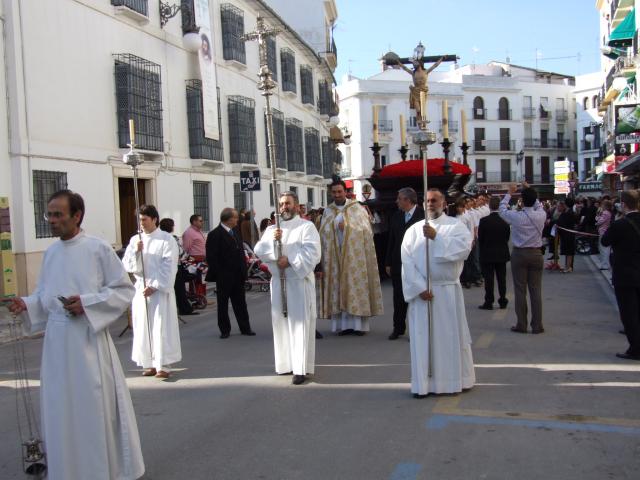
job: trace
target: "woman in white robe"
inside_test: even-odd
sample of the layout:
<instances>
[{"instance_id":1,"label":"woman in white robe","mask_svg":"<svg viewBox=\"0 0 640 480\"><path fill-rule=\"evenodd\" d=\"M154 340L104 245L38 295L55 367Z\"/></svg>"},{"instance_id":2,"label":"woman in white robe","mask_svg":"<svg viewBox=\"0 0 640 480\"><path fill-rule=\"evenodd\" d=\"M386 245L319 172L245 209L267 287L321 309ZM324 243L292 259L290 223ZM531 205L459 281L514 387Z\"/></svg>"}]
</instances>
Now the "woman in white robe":
<instances>
[{"instance_id":1,"label":"woman in white robe","mask_svg":"<svg viewBox=\"0 0 640 480\"><path fill-rule=\"evenodd\" d=\"M174 237L156 227L151 233L142 233L144 268L147 284L143 284L141 255L136 251L139 240L138 234L132 237L123 258L123 263L127 271L134 274L136 292L132 305L133 333L132 360L147 371L154 369L158 372L170 373L170 365L181 360L181 346L177 310L174 291L174 283L177 270L178 254L178 247ZM143 294L145 287L152 287L156 291L145 298Z\"/></svg>"},{"instance_id":2,"label":"woman in white robe","mask_svg":"<svg viewBox=\"0 0 640 480\"><path fill-rule=\"evenodd\" d=\"M28 310L24 313L26 331L34 333L45 328L41 373L41 414L49 480L93 480L134 479L144 474L144 466L135 416L122 368L108 329L124 312L133 297L134 289L113 249L106 242L81 232L69 240L58 240L45 252L37 288L32 295L23 299ZM81 316L68 316L58 296L68 297L79 294L84 312Z\"/></svg>"},{"instance_id":3,"label":"woman in white robe","mask_svg":"<svg viewBox=\"0 0 640 480\"><path fill-rule=\"evenodd\" d=\"M409 303L407 316L409 320L410 333L412 393L421 396L431 393L452 393L471 388L475 382L471 345L471 338L466 318L463 293L459 280L464 261L471 251L472 237L466 226L455 218L442 214L437 218L428 221L437 232L429 247L432 298L433 354L432 377L428 377L429 351L429 333L427 315L427 301L422 300L419 295L427 290L425 237L423 232L424 220L412 225L405 233L401 248L403 289L405 300Z\"/></svg>"},{"instance_id":4,"label":"woman in white robe","mask_svg":"<svg viewBox=\"0 0 640 480\"><path fill-rule=\"evenodd\" d=\"M289 266L285 270L288 314L286 318L282 315L282 302L280 282L280 271L276 263L277 259L274 238L274 226L269 226L255 247L255 252L268 266L272 274L271 285L272 320L274 340L275 367L276 373L283 374L291 372L296 375L314 374L315 353L316 303L314 270L321 258L320 238L314 224L295 215L292 219L281 222L283 255L288 257Z\"/></svg>"}]
</instances>

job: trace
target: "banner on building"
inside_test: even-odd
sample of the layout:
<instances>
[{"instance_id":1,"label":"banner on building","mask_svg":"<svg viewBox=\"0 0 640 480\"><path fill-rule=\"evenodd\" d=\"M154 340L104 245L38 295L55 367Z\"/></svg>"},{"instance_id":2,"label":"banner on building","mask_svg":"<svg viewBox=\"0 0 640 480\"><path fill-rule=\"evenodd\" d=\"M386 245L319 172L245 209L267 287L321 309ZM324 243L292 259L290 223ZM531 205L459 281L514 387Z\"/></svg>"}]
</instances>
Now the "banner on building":
<instances>
[{"instance_id":1,"label":"banner on building","mask_svg":"<svg viewBox=\"0 0 640 480\"><path fill-rule=\"evenodd\" d=\"M0 266L2 273L2 280L0 292L0 297L12 297L17 295L17 286L15 268L15 263L12 249L11 236L11 226L9 205L9 201L8 197L0 197Z\"/></svg>"},{"instance_id":2,"label":"banner on building","mask_svg":"<svg viewBox=\"0 0 640 480\"><path fill-rule=\"evenodd\" d=\"M199 34L202 42L198 54L202 86L202 100L204 127L204 133L205 137L215 140L219 140L217 85L215 63L213 59L214 52L213 47L213 37L211 33L211 21L209 7L209 0L194 0L195 14L196 25L199 27Z\"/></svg>"},{"instance_id":3,"label":"banner on building","mask_svg":"<svg viewBox=\"0 0 640 480\"><path fill-rule=\"evenodd\" d=\"M640 131L640 105L636 104L630 105L619 105L615 107L615 121L616 119L615 132L616 135L625 134L629 134Z\"/></svg>"}]
</instances>

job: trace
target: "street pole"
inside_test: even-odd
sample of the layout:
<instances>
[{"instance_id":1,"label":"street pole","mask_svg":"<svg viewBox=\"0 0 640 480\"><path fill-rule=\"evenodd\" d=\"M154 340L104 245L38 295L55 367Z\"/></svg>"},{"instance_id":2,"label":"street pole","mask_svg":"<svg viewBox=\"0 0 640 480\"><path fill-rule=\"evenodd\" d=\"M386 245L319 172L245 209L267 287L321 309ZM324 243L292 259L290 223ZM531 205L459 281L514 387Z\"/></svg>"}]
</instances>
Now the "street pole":
<instances>
[{"instance_id":1,"label":"street pole","mask_svg":"<svg viewBox=\"0 0 640 480\"><path fill-rule=\"evenodd\" d=\"M267 126L268 148L271 171L271 178L273 190L273 199L275 207L275 215L276 229L280 230L279 197L277 179L276 157L273 127L273 114L270 102L270 98L276 85L272 78L272 73L269 68L267 59L266 38L277 35L281 30L271 27L266 27L263 17L258 17L257 20L256 30L240 36L243 41L250 41L257 40L259 45L259 52L260 64L258 88L262 93L265 98L266 106L265 114ZM280 282L282 309L282 315L287 318L288 315L286 277L284 269L280 269ZM282 256L282 240L275 240L276 252L278 258Z\"/></svg>"}]
</instances>

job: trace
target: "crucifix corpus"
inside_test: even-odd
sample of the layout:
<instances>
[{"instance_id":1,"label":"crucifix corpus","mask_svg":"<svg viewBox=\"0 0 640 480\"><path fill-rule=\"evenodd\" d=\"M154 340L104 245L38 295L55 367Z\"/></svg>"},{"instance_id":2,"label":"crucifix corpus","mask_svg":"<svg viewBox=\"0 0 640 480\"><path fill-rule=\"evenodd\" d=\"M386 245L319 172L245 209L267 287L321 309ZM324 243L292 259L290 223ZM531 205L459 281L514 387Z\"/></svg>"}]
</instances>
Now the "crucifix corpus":
<instances>
[{"instance_id":1,"label":"crucifix corpus","mask_svg":"<svg viewBox=\"0 0 640 480\"><path fill-rule=\"evenodd\" d=\"M413 79L413 84L410 88L410 95L409 100L410 108L415 109L417 119L420 120L426 117L426 98L428 94L428 75L443 62L456 62L460 58L456 55L446 55L424 56L425 48L420 41L414 50L414 55L410 57L401 58L396 54L392 52L387 53L383 58L386 65L401 68L411 75ZM421 100L421 92L424 92L423 102ZM425 69L425 64L432 64L432 65ZM412 65L413 70L407 67L406 65Z\"/></svg>"}]
</instances>

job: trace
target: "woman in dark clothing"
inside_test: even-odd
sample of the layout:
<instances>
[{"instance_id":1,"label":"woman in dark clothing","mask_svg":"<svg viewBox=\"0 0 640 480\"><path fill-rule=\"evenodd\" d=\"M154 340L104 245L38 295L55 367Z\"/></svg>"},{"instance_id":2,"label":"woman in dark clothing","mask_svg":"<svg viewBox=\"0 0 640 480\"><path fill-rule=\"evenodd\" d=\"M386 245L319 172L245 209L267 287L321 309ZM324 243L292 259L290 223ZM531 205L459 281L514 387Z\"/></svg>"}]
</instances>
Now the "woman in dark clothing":
<instances>
[{"instance_id":1,"label":"woman in dark clothing","mask_svg":"<svg viewBox=\"0 0 640 480\"><path fill-rule=\"evenodd\" d=\"M567 198L565 202L560 202L561 213L556 222L557 227L557 234L560 238L560 254L565 256L565 267L562 273L570 273L573 271L573 267L575 251L575 234L562 229L576 230L576 216L573 210L574 202L572 198Z\"/></svg>"}]
</instances>

